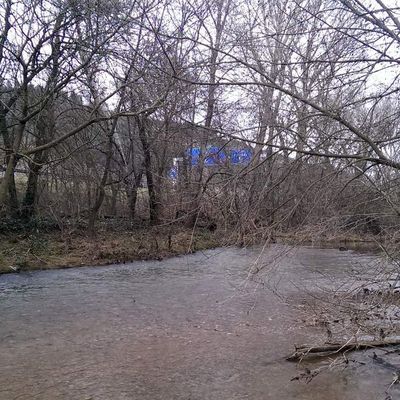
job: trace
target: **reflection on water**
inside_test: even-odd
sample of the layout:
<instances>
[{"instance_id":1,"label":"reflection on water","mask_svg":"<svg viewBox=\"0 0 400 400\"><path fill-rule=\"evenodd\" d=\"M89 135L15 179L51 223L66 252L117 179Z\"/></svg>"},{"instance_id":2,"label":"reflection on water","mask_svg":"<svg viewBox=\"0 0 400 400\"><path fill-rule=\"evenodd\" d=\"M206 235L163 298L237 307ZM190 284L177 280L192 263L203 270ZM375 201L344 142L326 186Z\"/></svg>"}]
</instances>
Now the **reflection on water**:
<instances>
[{"instance_id":1,"label":"reflection on water","mask_svg":"<svg viewBox=\"0 0 400 400\"><path fill-rule=\"evenodd\" d=\"M346 271L369 262L373 257L338 250L305 248L287 249L276 247L261 254L261 249L219 249L159 262L138 262L127 265L14 274L0 276L0 400L49 399L87 400L158 399L196 400L275 399L385 399L384 391L391 382L391 375L385 370L368 362L365 366L352 366L320 375L308 385L290 380L299 372L297 365L285 362L284 357L291 352L295 343L312 342L319 332L301 325L294 311L269 289L297 298L300 287L312 287L315 281L329 285L329 279L343 279ZM266 278L261 285L247 279L248 273L258 267Z\"/></svg>"}]
</instances>

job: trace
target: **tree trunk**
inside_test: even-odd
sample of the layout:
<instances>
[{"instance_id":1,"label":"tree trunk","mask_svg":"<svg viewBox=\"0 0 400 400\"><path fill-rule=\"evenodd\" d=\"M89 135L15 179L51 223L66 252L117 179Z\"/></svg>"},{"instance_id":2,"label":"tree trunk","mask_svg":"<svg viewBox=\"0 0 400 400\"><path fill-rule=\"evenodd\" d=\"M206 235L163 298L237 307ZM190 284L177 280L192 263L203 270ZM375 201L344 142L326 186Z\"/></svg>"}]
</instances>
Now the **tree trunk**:
<instances>
[{"instance_id":1,"label":"tree trunk","mask_svg":"<svg viewBox=\"0 0 400 400\"><path fill-rule=\"evenodd\" d=\"M111 128L108 134L108 138L106 152L106 160L103 172L102 178L96 190L95 200L93 206L89 212L88 231L90 236L95 236L95 225L98 217L98 213L103 203L105 195L105 187L108 179L111 163L112 158L113 142L113 136L115 129L117 120L115 119Z\"/></svg>"},{"instance_id":2,"label":"tree trunk","mask_svg":"<svg viewBox=\"0 0 400 400\"><path fill-rule=\"evenodd\" d=\"M143 117L137 116L136 120L138 127L138 131L140 140L143 148L144 158L144 166L147 183L148 192L149 198L149 203L150 225L156 225L159 220L159 205L157 197L156 188L152 170L152 164L150 148L146 132L146 128L145 119L147 117L141 116Z\"/></svg>"},{"instance_id":3,"label":"tree trunk","mask_svg":"<svg viewBox=\"0 0 400 400\"><path fill-rule=\"evenodd\" d=\"M135 180L132 186L127 188L128 206L129 206L130 218L133 221L135 217L136 213L136 206L138 193L138 189L143 175L143 171L140 171L139 173L135 175Z\"/></svg>"},{"instance_id":4,"label":"tree trunk","mask_svg":"<svg viewBox=\"0 0 400 400\"><path fill-rule=\"evenodd\" d=\"M116 185L111 185L111 193L112 191L111 203L110 212L111 216L116 217L117 215L117 201L119 189L120 188Z\"/></svg>"},{"instance_id":5,"label":"tree trunk","mask_svg":"<svg viewBox=\"0 0 400 400\"><path fill-rule=\"evenodd\" d=\"M19 151L26 125L26 121L22 120L16 127L14 140L11 147L11 140L9 140L9 153L7 165L4 177L0 184L0 214L7 214L9 210L18 205L10 206L11 200L9 193L16 193L15 187L14 174L16 166L18 162L18 151ZM21 116L25 118L28 112L27 101L27 88L24 86L23 99L23 103ZM1 128L4 137L8 137L8 130L5 119L2 117Z\"/></svg>"},{"instance_id":6,"label":"tree trunk","mask_svg":"<svg viewBox=\"0 0 400 400\"><path fill-rule=\"evenodd\" d=\"M21 210L21 218L28 220L35 216L36 207L37 199L37 190L40 172L41 169L46 157L43 152L39 152L35 154L33 161L30 164L30 168L26 190Z\"/></svg>"},{"instance_id":7,"label":"tree trunk","mask_svg":"<svg viewBox=\"0 0 400 400\"><path fill-rule=\"evenodd\" d=\"M12 204L10 193L14 196L16 195L15 182L14 174L15 168L17 161L16 155L13 153L9 155L5 173L3 178L0 184L0 211L2 214L6 214L10 215L9 210L14 209L19 207L17 203Z\"/></svg>"},{"instance_id":8,"label":"tree trunk","mask_svg":"<svg viewBox=\"0 0 400 400\"><path fill-rule=\"evenodd\" d=\"M4 109L0 106L0 134L3 138L3 140L6 150L6 158L5 156L6 166L10 161L10 157L12 153L12 144L10 139L6 122L6 113ZM8 187L9 203L10 209L13 216L17 216L19 207L17 193L15 182L14 171L13 171L9 179ZM15 171L16 162L13 169Z\"/></svg>"},{"instance_id":9,"label":"tree trunk","mask_svg":"<svg viewBox=\"0 0 400 400\"><path fill-rule=\"evenodd\" d=\"M37 187L40 169L40 166L36 165L31 165L25 195L22 206L21 213L21 217L24 219L31 219L35 214L35 207L37 191Z\"/></svg>"}]
</instances>

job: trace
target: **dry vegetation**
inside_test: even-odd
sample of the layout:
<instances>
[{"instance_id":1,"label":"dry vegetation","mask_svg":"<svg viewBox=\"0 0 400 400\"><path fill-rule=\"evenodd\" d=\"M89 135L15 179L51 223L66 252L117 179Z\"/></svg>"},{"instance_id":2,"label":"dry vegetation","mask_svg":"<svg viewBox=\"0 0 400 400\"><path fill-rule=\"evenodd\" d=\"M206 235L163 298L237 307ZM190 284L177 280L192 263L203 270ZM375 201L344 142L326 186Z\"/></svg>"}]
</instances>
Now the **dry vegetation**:
<instances>
[{"instance_id":1,"label":"dry vegetation","mask_svg":"<svg viewBox=\"0 0 400 400\"><path fill-rule=\"evenodd\" d=\"M14 272L14 269L21 270L47 269L120 263L136 260L146 260L153 259L160 260L166 257L184 254L215 247L225 245L226 241L222 239L221 234L202 229L193 230L189 229L182 229L176 230L169 228L149 228L145 229L123 230L99 230L97 236L90 238L83 232L77 232L66 235L60 232L0 235L0 273Z\"/></svg>"}]
</instances>

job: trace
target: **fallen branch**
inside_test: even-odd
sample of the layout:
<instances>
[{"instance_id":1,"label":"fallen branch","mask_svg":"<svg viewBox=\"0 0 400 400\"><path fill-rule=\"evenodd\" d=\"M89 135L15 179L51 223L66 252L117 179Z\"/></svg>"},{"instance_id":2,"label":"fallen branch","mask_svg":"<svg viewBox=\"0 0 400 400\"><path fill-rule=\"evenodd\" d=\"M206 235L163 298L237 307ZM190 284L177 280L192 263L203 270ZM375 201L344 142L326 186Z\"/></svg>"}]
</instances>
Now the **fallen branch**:
<instances>
[{"instance_id":1,"label":"fallen branch","mask_svg":"<svg viewBox=\"0 0 400 400\"><path fill-rule=\"evenodd\" d=\"M342 344L332 344L314 347L305 345L296 348L295 352L286 358L289 361L298 361L302 359L306 356L310 354L314 356L326 356L346 352L367 349L383 347L398 345L400 345L400 338L395 340L383 341L357 342L354 342Z\"/></svg>"},{"instance_id":2,"label":"fallen branch","mask_svg":"<svg viewBox=\"0 0 400 400\"><path fill-rule=\"evenodd\" d=\"M398 374L399 372L399 367L391 363L376 355L376 353L374 352L372 357L371 357L374 362L375 363L381 366L386 369L388 369Z\"/></svg>"}]
</instances>

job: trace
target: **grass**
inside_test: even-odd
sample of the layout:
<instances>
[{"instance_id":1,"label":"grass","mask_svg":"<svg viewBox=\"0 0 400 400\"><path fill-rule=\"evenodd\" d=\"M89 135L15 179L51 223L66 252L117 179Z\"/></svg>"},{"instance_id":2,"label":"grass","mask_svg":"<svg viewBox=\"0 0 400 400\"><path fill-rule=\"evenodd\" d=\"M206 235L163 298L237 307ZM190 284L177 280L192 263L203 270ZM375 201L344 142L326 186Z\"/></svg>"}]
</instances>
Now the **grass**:
<instances>
[{"instance_id":1,"label":"grass","mask_svg":"<svg viewBox=\"0 0 400 400\"><path fill-rule=\"evenodd\" d=\"M13 272L13 268L24 270L50 269L94 265L102 265L127 262L137 260L161 259L168 257L216 247L223 245L220 234L203 229L194 231L182 228L177 230L154 228L147 228L130 231L102 231L94 238L89 238L82 233L78 232L72 235L64 235L60 232L25 234L9 234L0 236L0 273Z\"/></svg>"}]
</instances>

